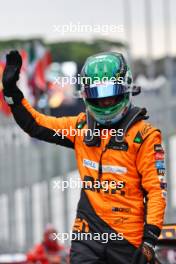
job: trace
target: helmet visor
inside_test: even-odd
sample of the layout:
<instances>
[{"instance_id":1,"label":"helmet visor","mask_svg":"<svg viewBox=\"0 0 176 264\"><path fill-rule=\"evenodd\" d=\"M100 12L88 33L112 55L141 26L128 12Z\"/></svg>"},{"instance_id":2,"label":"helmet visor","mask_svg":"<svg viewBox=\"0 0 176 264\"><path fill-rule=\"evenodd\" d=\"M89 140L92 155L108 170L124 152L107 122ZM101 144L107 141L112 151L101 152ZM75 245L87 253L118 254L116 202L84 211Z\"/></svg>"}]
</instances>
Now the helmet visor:
<instances>
[{"instance_id":1,"label":"helmet visor","mask_svg":"<svg viewBox=\"0 0 176 264\"><path fill-rule=\"evenodd\" d=\"M113 84L109 84L103 83L105 84L102 84L95 86L84 87L84 93L83 95L85 99L94 99L110 97L115 96L121 95L130 91L130 87L125 86L121 84L117 84L111 83Z\"/></svg>"}]
</instances>

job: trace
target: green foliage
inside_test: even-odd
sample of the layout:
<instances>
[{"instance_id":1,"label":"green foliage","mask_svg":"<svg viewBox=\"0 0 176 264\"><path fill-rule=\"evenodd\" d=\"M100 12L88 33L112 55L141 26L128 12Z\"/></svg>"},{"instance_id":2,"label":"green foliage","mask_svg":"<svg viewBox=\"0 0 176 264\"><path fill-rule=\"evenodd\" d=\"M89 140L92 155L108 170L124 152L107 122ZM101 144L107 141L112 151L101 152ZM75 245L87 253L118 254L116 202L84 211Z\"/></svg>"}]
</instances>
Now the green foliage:
<instances>
[{"instance_id":1,"label":"green foliage","mask_svg":"<svg viewBox=\"0 0 176 264\"><path fill-rule=\"evenodd\" d=\"M17 49L22 47L26 47L24 46L28 45L28 43L31 43L37 40L38 41L42 42L42 43L44 42L40 39L10 39L8 40L4 40L2 41L1 39L0 44L0 52L1 52L8 49Z\"/></svg>"},{"instance_id":2,"label":"green foliage","mask_svg":"<svg viewBox=\"0 0 176 264\"><path fill-rule=\"evenodd\" d=\"M71 60L71 61L75 61L78 65L78 71L81 69L82 65L87 57L91 55L99 52L106 51L112 48L112 46L115 47L123 47L122 43L105 40L95 40L91 42L76 41L64 42L51 43L47 45L50 49L52 53L53 60L61 62Z\"/></svg>"},{"instance_id":3,"label":"green foliage","mask_svg":"<svg viewBox=\"0 0 176 264\"><path fill-rule=\"evenodd\" d=\"M29 45L33 43L35 41L42 43L51 50L53 61L63 62L64 61L75 61L78 65L78 70L79 72L86 58L91 55L96 53L110 50L113 46L113 48L125 47L124 46L123 44L119 42L106 40L102 39L98 39L90 42L78 41L68 41L62 42L48 43L44 43L43 40L39 39L12 39L14 40L10 40L0 41L0 52L7 49L12 49L16 48L17 49L23 47L29 48Z\"/></svg>"}]
</instances>

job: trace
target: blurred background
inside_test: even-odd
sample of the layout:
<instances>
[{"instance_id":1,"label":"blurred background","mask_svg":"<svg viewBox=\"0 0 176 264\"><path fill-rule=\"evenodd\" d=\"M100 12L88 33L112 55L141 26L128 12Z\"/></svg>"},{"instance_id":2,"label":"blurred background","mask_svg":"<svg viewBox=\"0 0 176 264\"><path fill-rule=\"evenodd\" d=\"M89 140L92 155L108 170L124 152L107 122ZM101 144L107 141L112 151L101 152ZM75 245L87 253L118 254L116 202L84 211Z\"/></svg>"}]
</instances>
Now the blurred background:
<instances>
[{"instance_id":1,"label":"blurred background","mask_svg":"<svg viewBox=\"0 0 176 264\"><path fill-rule=\"evenodd\" d=\"M118 51L123 52L132 68L135 84L142 86L142 93L133 99L136 104L147 108L150 115L151 122L162 130L167 160L168 202L165 223L176 223L176 68L176 18L175 14L176 6L176 0L110 0L86 1L52 0L24 1L20 0L12 1L0 1L1 10L0 21L1 28L0 35L0 80L2 75L5 62L5 54L12 49L18 49L23 57L23 64L19 86L29 101L39 111L53 116L75 115L84 110L83 101L77 96L80 88L78 84L65 84L61 87L56 81L56 76L63 76L76 77L80 72L81 67L88 56L101 51ZM78 175L73 151L60 147L40 142L30 138L15 124L8 107L5 103L2 96L2 85L0 81L0 214L0 254L26 252L36 243L41 242L43 231L47 223L51 223L57 228L58 232L69 232L73 223L79 194L79 188L63 190L54 187L54 182L60 179L76 179ZM61 241L61 243L69 244L69 241Z\"/></svg>"}]
</instances>

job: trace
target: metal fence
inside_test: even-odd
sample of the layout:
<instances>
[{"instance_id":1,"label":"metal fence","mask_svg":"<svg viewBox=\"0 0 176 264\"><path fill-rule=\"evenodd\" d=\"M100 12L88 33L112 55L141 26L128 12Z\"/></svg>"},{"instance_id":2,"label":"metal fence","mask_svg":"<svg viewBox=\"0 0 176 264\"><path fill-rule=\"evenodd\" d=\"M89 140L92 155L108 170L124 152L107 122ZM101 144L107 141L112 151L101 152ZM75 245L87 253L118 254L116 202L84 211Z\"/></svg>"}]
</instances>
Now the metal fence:
<instances>
[{"instance_id":1,"label":"metal fence","mask_svg":"<svg viewBox=\"0 0 176 264\"><path fill-rule=\"evenodd\" d=\"M55 223L60 232L66 232L71 226L71 222L73 218L69 208L73 208L73 205L67 204L67 200L77 202L79 194L79 190L77 190L77 198L71 197L71 199L66 198L69 194L60 190L54 190L53 180L60 177L64 178L68 177L68 173L75 170L74 152L62 147L45 143L32 139L17 127L13 119L6 119L1 116L0 137L0 183L0 206L1 210L0 227L0 253L20 251L24 251L30 247L35 242L39 241L42 236L42 231L45 225L49 222ZM73 177L78 173L76 172Z\"/></svg>"}]
</instances>

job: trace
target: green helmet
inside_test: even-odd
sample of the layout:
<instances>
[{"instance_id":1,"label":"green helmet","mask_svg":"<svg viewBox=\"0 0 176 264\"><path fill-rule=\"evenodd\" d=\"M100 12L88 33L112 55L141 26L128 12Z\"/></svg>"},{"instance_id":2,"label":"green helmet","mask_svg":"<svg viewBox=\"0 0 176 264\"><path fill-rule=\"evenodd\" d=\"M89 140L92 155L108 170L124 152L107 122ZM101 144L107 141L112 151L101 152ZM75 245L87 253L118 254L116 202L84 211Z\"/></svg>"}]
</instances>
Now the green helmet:
<instances>
[{"instance_id":1,"label":"green helmet","mask_svg":"<svg viewBox=\"0 0 176 264\"><path fill-rule=\"evenodd\" d=\"M126 62L122 54L114 52L104 52L88 57L82 69L81 73L82 95L88 112L92 115L95 120L101 124L106 125L110 125L118 122L128 111L131 106L131 92L132 76L131 71ZM105 103L109 101L109 104Z\"/></svg>"}]
</instances>

